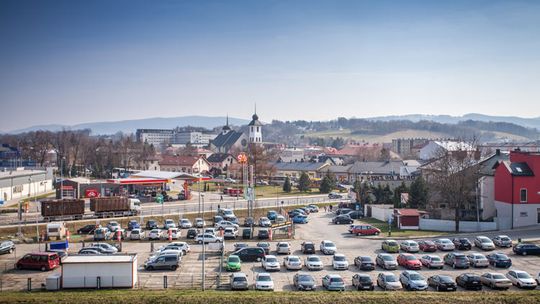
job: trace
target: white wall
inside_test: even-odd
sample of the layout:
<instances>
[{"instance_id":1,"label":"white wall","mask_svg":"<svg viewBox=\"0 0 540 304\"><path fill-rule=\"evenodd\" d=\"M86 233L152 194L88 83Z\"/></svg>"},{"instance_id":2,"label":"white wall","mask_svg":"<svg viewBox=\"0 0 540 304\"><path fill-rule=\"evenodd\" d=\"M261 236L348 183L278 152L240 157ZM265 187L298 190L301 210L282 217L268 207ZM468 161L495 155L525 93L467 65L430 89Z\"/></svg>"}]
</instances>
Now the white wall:
<instances>
[{"instance_id":1,"label":"white wall","mask_svg":"<svg viewBox=\"0 0 540 304\"><path fill-rule=\"evenodd\" d=\"M480 207L482 210L482 219L486 219L496 217L497 214L494 202L495 201L494 196L494 176L484 176L479 179L480 193Z\"/></svg>"},{"instance_id":2,"label":"white wall","mask_svg":"<svg viewBox=\"0 0 540 304\"><path fill-rule=\"evenodd\" d=\"M0 200L8 200L31 197L45 193L53 190L52 180L45 180L43 181L38 181L24 184L5 187L0 188Z\"/></svg>"},{"instance_id":3,"label":"white wall","mask_svg":"<svg viewBox=\"0 0 540 304\"><path fill-rule=\"evenodd\" d=\"M421 230L444 231L450 232L455 231L455 221L449 220L428 219L420 218L419 226ZM497 222L480 222L464 221L460 221L460 232L467 232L490 231L497 230Z\"/></svg>"},{"instance_id":4,"label":"white wall","mask_svg":"<svg viewBox=\"0 0 540 304\"><path fill-rule=\"evenodd\" d=\"M370 204L372 205L366 205L364 210L364 214L368 215L367 210L368 206L371 206L371 217L377 219L381 221L388 221L388 218L393 216L394 210L393 205L376 205Z\"/></svg>"},{"instance_id":5,"label":"white wall","mask_svg":"<svg viewBox=\"0 0 540 304\"><path fill-rule=\"evenodd\" d=\"M514 228L538 225L538 213L540 208L540 204L514 204L513 211L513 226ZM500 229L512 229L512 204L496 201L495 202L495 207L497 210L497 219Z\"/></svg>"},{"instance_id":6,"label":"white wall","mask_svg":"<svg viewBox=\"0 0 540 304\"><path fill-rule=\"evenodd\" d=\"M92 263L70 264L62 264L62 288L96 288L97 281L97 277L101 278L101 288L126 287L130 288L136 284L137 277L136 258L134 263L130 262L126 263Z\"/></svg>"}]
</instances>

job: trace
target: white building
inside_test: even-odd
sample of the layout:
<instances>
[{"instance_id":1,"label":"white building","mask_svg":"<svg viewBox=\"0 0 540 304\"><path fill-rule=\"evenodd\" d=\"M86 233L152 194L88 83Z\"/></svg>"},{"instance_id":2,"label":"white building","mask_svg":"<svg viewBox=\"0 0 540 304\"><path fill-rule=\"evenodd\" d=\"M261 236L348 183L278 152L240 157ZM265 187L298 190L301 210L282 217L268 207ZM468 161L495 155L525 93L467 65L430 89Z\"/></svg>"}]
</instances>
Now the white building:
<instances>
[{"instance_id":1,"label":"white building","mask_svg":"<svg viewBox=\"0 0 540 304\"><path fill-rule=\"evenodd\" d=\"M257 114L255 113L252 117L252 121L248 124L249 130L249 134L248 138L250 143L261 144L262 142L262 123L258 120L259 118Z\"/></svg>"},{"instance_id":2,"label":"white building","mask_svg":"<svg viewBox=\"0 0 540 304\"><path fill-rule=\"evenodd\" d=\"M6 201L16 199L33 197L34 196L49 192L53 190L53 179L52 168L46 171L40 170L26 170L23 168L18 168L15 170L0 172L0 201Z\"/></svg>"},{"instance_id":3,"label":"white building","mask_svg":"<svg viewBox=\"0 0 540 304\"><path fill-rule=\"evenodd\" d=\"M419 157L422 160L430 160L438 157L442 153L447 152L468 151L472 152L476 149L470 144L464 142L452 141L431 141L420 150Z\"/></svg>"}]
</instances>

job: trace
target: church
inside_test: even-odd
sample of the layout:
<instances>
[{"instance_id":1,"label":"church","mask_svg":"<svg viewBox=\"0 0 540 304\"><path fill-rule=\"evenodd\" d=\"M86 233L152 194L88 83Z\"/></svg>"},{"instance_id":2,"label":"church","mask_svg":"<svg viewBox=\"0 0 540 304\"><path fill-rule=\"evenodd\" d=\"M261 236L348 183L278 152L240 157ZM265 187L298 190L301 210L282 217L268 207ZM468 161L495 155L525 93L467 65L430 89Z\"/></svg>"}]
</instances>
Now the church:
<instances>
[{"instance_id":1,"label":"church","mask_svg":"<svg viewBox=\"0 0 540 304\"><path fill-rule=\"evenodd\" d=\"M259 118L255 111L251 121L248 125L248 129L247 134L234 130L229 126L228 117L225 125L222 130L210 143L210 149L215 153L228 153L230 154L235 151L243 151L247 150L249 144L263 144L262 133L263 124L259 120Z\"/></svg>"}]
</instances>

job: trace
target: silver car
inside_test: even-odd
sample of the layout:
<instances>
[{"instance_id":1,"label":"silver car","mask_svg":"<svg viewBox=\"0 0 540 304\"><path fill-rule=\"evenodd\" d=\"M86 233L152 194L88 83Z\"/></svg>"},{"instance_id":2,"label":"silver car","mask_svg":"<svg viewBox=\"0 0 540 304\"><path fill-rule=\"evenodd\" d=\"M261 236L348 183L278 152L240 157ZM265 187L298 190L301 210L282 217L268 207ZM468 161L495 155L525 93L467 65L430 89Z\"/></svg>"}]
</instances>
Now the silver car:
<instances>
[{"instance_id":1,"label":"silver car","mask_svg":"<svg viewBox=\"0 0 540 304\"><path fill-rule=\"evenodd\" d=\"M391 255L386 253L381 253L377 255L376 260L376 264L381 267L387 270L392 270L397 269L397 262L395 258Z\"/></svg>"},{"instance_id":2,"label":"silver car","mask_svg":"<svg viewBox=\"0 0 540 304\"><path fill-rule=\"evenodd\" d=\"M305 258L304 264L308 270L322 270L324 266L322 261L319 256L315 255L311 255Z\"/></svg>"},{"instance_id":3,"label":"silver car","mask_svg":"<svg viewBox=\"0 0 540 304\"><path fill-rule=\"evenodd\" d=\"M249 286L248 285L247 275L241 272L237 272L239 273L235 273L231 274L230 278L230 282L231 290L248 290Z\"/></svg>"},{"instance_id":4,"label":"silver car","mask_svg":"<svg viewBox=\"0 0 540 304\"><path fill-rule=\"evenodd\" d=\"M474 241L474 245L478 248L482 249L483 250L494 250L495 248L495 244L488 237L484 236L477 236Z\"/></svg>"},{"instance_id":5,"label":"silver car","mask_svg":"<svg viewBox=\"0 0 540 304\"><path fill-rule=\"evenodd\" d=\"M511 287L512 286L512 282L502 274L498 273L486 273L482 274L481 279L482 284L488 286L493 289L507 289Z\"/></svg>"},{"instance_id":6,"label":"silver car","mask_svg":"<svg viewBox=\"0 0 540 304\"><path fill-rule=\"evenodd\" d=\"M384 290L400 290L402 289L402 285L398 279L393 273L388 272L379 273L379 274L377 278L377 286L378 286Z\"/></svg>"},{"instance_id":7,"label":"silver car","mask_svg":"<svg viewBox=\"0 0 540 304\"><path fill-rule=\"evenodd\" d=\"M276 256L272 255L265 255L262 259L261 264L262 268L263 268L267 271L280 271L280 264Z\"/></svg>"},{"instance_id":8,"label":"silver car","mask_svg":"<svg viewBox=\"0 0 540 304\"><path fill-rule=\"evenodd\" d=\"M467 257L471 266L477 268L484 267L488 267L489 265L489 261L486 257L485 255L478 253L471 253L467 255Z\"/></svg>"},{"instance_id":9,"label":"silver car","mask_svg":"<svg viewBox=\"0 0 540 304\"><path fill-rule=\"evenodd\" d=\"M323 240L320 244L320 250L323 254L328 255L332 255L336 253L337 252L337 248L335 244L331 241L327 240Z\"/></svg>"},{"instance_id":10,"label":"silver car","mask_svg":"<svg viewBox=\"0 0 540 304\"><path fill-rule=\"evenodd\" d=\"M493 237L493 242L496 246L503 247L512 247L512 240L509 236L505 235L499 235L494 238Z\"/></svg>"},{"instance_id":11,"label":"silver car","mask_svg":"<svg viewBox=\"0 0 540 304\"><path fill-rule=\"evenodd\" d=\"M278 242L276 245L276 253L279 254L290 254L291 252L291 245L287 242Z\"/></svg>"},{"instance_id":12,"label":"silver car","mask_svg":"<svg viewBox=\"0 0 540 304\"><path fill-rule=\"evenodd\" d=\"M408 290L422 291L428 289L428 284L425 278L417 272L415 271L406 270L408 271L403 271L400 275L400 281L402 285L403 286Z\"/></svg>"},{"instance_id":13,"label":"silver car","mask_svg":"<svg viewBox=\"0 0 540 304\"><path fill-rule=\"evenodd\" d=\"M301 270L302 268L302 264L301 259L297 256L289 255L291 256L286 256L283 261L283 266L288 270Z\"/></svg>"}]
</instances>

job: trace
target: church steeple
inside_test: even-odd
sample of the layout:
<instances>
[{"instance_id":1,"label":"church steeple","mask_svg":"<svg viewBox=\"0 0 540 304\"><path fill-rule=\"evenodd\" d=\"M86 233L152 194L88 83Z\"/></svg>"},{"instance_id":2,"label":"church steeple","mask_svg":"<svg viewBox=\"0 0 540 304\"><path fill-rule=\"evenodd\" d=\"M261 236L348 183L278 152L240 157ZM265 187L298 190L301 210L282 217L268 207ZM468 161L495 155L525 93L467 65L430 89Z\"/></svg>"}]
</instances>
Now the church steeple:
<instances>
[{"instance_id":1,"label":"church steeple","mask_svg":"<svg viewBox=\"0 0 540 304\"><path fill-rule=\"evenodd\" d=\"M249 130L249 139L250 143L254 143L259 144L257 143L262 143L262 124L259 120L259 118L256 112L256 103L255 106L255 111L252 117L252 121L248 124Z\"/></svg>"},{"instance_id":2,"label":"church steeple","mask_svg":"<svg viewBox=\"0 0 540 304\"><path fill-rule=\"evenodd\" d=\"M226 120L226 124L222 129L222 133L224 134L228 133L231 129L229 126L229 120L228 115L227 113Z\"/></svg>"}]
</instances>

